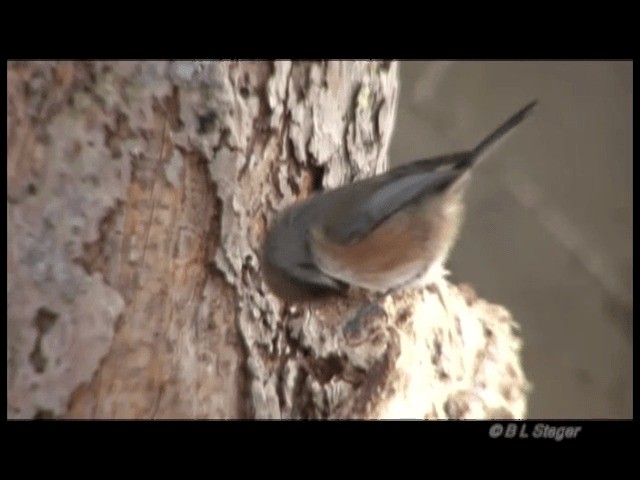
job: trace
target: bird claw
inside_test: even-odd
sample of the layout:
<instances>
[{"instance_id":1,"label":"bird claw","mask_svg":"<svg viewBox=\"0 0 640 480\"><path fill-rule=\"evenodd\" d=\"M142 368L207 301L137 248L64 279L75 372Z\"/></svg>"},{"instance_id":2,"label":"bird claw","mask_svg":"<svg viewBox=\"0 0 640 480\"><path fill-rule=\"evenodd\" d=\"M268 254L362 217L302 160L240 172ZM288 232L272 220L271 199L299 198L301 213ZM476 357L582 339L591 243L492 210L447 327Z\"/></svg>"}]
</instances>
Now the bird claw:
<instances>
[{"instance_id":1,"label":"bird claw","mask_svg":"<svg viewBox=\"0 0 640 480\"><path fill-rule=\"evenodd\" d=\"M433 282L426 287L428 291L437 295L444 309L447 313L450 313L450 309L449 309L440 285L440 282Z\"/></svg>"}]
</instances>

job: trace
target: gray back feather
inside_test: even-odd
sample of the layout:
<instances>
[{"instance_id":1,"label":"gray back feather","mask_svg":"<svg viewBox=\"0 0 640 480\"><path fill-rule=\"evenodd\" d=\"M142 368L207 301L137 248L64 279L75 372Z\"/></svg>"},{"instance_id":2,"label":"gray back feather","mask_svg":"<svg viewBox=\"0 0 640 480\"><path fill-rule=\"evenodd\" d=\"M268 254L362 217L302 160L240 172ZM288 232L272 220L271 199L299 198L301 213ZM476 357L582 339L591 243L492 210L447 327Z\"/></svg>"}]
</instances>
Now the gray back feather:
<instances>
[{"instance_id":1,"label":"gray back feather","mask_svg":"<svg viewBox=\"0 0 640 480\"><path fill-rule=\"evenodd\" d=\"M378 187L371 190L369 184L364 184L361 193L350 198L346 196L341 201L341 207L325 226L326 232L331 240L343 244L354 241L365 235L386 219L410 203L424 198L424 196L445 189L460 173L456 171L427 171L415 169L409 173L380 182Z\"/></svg>"}]
</instances>

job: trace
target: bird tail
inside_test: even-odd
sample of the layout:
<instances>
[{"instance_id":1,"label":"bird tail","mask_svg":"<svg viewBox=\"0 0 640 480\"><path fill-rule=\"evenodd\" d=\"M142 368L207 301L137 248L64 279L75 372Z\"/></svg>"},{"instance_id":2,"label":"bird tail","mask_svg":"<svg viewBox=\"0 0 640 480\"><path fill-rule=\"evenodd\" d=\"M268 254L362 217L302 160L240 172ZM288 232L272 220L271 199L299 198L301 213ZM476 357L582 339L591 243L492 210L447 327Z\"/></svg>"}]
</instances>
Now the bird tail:
<instances>
[{"instance_id":1,"label":"bird tail","mask_svg":"<svg viewBox=\"0 0 640 480\"><path fill-rule=\"evenodd\" d=\"M500 140L503 140L506 136L509 133L532 113L537 105L538 101L534 100L528 104L504 122L495 130L481 141L471 152L471 154L468 158L468 167L476 163L489 154L492 149L496 147Z\"/></svg>"}]
</instances>

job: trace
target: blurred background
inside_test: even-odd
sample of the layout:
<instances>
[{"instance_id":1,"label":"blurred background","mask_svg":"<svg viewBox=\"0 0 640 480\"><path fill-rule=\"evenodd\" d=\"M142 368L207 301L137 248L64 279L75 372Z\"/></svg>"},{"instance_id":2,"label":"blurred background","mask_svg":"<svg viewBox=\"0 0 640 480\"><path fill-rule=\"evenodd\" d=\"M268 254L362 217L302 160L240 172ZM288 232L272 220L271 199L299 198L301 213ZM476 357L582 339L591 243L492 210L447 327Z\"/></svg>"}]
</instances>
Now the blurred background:
<instances>
[{"instance_id":1,"label":"blurred background","mask_svg":"<svg viewBox=\"0 0 640 480\"><path fill-rule=\"evenodd\" d=\"M540 100L537 111L477 169L466 199L468 207L465 223L448 265L453 283L470 283L485 300L506 306L522 329L524 370L533 387L529 399L528 418L632 418L632 94L633 62L400 62L400 104L390 152L391 166L412 160L469 148L532 99Z\"/></svg>"}]
</instances>

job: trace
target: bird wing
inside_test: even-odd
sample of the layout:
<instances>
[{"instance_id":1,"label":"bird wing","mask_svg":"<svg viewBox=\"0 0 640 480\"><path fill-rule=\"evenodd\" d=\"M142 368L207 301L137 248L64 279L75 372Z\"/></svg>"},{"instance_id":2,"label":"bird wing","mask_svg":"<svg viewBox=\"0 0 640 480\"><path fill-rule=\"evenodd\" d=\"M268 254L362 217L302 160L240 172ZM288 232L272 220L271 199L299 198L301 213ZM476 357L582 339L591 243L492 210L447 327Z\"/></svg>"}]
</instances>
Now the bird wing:
<instances>
[{"instance_id":1,"label":"bird wing","mask_svg":"<svg viewBox=\"0 0 640 480\"><path fill-rule=\"evenodd\" d=\"M518 125L534 111L538 101L532 101L510 117L485 138L472 150L414 162L395 168L381 178L375 178L362 182L360 189L356 183L345 190L325 227L326 236L331 240L343 244L355 242L404 206L431 192L440 192L450 186L452 192L458 192L470 176L464 174L472 165L487 155Z\"/></svg>"},{"instance_id":2,"label":"bird wing","mask_svg":"<svg viewBox=\"0 0 640 480\"><path fill-rule=\"evenodd\" d=\"M344 190L344 194L337 199L334 210L325 223L324 230L328 239L340 244L346 244L356 242L393 214L412 202L432 192L441 191L449 185L459 176L460 172L455 170L435 171L426 171L416 168L407 170L400 176L395 171L388 172L393 178L373 179L376 183L364 181L361 186L351 185L352 190ZM374 188L375 183L379 184Z\"/></svg>"}]
</instances>

